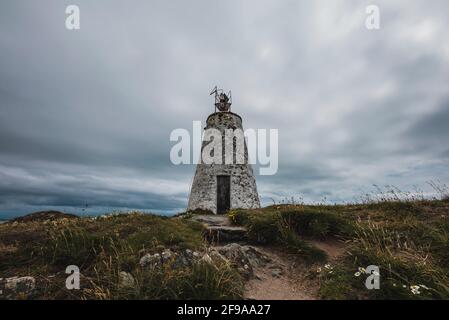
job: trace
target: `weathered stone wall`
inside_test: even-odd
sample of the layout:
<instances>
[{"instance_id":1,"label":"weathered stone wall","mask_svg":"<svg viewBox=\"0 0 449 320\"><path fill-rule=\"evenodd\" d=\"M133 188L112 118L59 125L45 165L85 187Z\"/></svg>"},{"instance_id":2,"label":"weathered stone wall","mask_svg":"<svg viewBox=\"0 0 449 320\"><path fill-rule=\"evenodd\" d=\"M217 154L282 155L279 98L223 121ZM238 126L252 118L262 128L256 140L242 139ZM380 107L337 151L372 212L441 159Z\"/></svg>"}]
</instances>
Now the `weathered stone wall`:
<instances>
[{"instance_id":1,"label":"weathered stone wall","mask_svg":"<svg viewBox=\"0 0 449 320\"><path fill-rule=\"evenodd\" d=\"M188 210L193 210L198 209L209 210L215 213L217 212L216 194L217 186L217 176L222 175L227 175L231 176L231 188L230 192L231 200L231 209L236 208L256 208L260 207L259 197L257 191L256 183L251 166L248 162L248 156L246 142L244 148L244 164L225 164L224 159L222 164L207 164L201 163L197 165L195 176L193 182L189 199ZM210 115L207 120L206 130L212 128L218 129L224 137L226 129L243 129L241 117L236 114L229 112L218 112ZM223 142L223 160L225 147ZM203 142L202 150L207 143ZM234 156L236 151L234 148Z\"/></svg>"}]
</instances>

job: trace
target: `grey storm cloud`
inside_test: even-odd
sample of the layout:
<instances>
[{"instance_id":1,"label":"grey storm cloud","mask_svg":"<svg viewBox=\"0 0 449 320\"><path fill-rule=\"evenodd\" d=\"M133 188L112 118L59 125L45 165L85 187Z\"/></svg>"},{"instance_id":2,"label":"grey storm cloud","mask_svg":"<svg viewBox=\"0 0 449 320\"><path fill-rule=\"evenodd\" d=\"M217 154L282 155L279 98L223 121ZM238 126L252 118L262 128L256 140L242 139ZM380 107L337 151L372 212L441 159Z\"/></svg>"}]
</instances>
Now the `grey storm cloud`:
<instances>
[{"instance_id":1,"label":"grey storm cloud","mask_svg":"<svg viewBox=\"0 0 449 320\"><path fill-rule=\"evenodd\" d=\"M233 110L243 116L245 128L279 128L279 170L275 176L257 176L259 192L264 204L293 196L316 202L324 197L335 202L351 201L373 185L393 184L405 189L424 185L430 180L449 181L449 24L449 4L446 0L404 2L400 1L311 0L297 1L154 1L76 0L68 1L46 0L40 1L11 0L0 3L0 218L48 208L81 213L136 209L170 214L185 209L195 166L176 166L170 163L170 132L177 128L191 129L193 120L205 120L213 108L208 92L214 85L233 90L234 101ZM79 5L81 15L81 30L70 31L65 28L65 7L71 4ZM365 28L366 8L370 4L378 4L381 15L381 30L370 31Z\"/></svg>"}]
</instances>

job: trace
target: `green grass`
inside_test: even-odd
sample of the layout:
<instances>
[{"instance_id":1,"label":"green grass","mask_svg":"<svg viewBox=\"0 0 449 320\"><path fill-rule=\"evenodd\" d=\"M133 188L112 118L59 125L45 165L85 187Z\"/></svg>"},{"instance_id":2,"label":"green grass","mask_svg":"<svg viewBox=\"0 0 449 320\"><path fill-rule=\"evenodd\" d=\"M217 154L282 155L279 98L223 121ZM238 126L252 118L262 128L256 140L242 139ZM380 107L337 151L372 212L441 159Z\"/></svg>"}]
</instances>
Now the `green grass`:
<instances>
[{"instance_id":1,"label":"green grass","mask_svg":"<svg viewBox=\"0 0 449 320\"><path fill-rule=\"evenodd\" d=\"M227 265L209 265L202 263L195 264L191 267L165 268L154 270L145 270L140 267L139 260L145 253L161 252L165 247L178 252L187 249L202 251L205 247L202 224L179 218L169 218L144 214L124 214L95 219L86 218L57 220L53 222L33 222L6 224L0 225L0 274L4 277L20 275L30 275L36 278L38 283L35 298L42 299L229 299L236 299L242 297L243 283L238 273ZM65 288L65 280L67 276L64 272L67 265L76 265L80 268L82 289L70 291ZM135 279L136 285L131 288L121 288L118 275L123 271L130 273Z\"/></svg>"},{"instance_id":2,"label":"green grass","mask_svg":"<svg viewBox=\"0 0 449 320\"><path fill-rule=\"evenodd\" d=\"M311 239L325 240L346 237L354 233L353 223L346 220L337 213L326 207L318 207L294 205L283 205L281 206L271 206L263 209L251 210L234 210L229 213L231 219L235 224L247 227L247 234L249 241L259 244L277 244L289 252L297 255L307 262L321 262L327 259L326 253L310 244L306 240Z\"/></svg>"},{"instance_id":3,"label":"green grass","mask_svg":"<svg viewBox=\"0 0 449 320\"><path fill-rule=\"evenodd\" d=\"M243 291L243 282L238 273L233 269L226 265L215 264L214 265L203 262L196 263L191 267L187 267L174 269L168 266L151 270L146 270L136 267L129 271L135 280L135 285L127 288L120 286L119 277L119 269L113 267L121 264L116 262L113 258L111 263L100 266L96 269L97 275L92 287L84 291L83 298L90 299L184 299L192 300L201 299L238 299L242 297Z\"/></svg>"},{"instance_id":4,"label":"green grass","mask_svg":"<svg viewBox=\"0 0 449 320\"><path fill-rule=\"evenodd\" d=\"M368 202L364 204L342 205L298 205L294 204L274 205L263 209L251 210L233 210L229 214L234 223L248 227L248 237L252 242L264 245L273 243L311 263L315 263L310 270L311 277L319 283L319 297L326 299L449 299L449 204L447 199L437 200L410 199L401 200L397 197ZM340 240L346 242L346 253L333 263L332 269L323 268L326 255L318 249L309 244L310 240L329 242ZM381 281L381 290L367 290L364 284L367 274L358 274L359 268L365 268L370 265L376 265L380 267ZM421 285L418 293L410 289Z\"/></svg>"},{"instance_id":5,"label":"green grass","mask_svg":"<svg viewBox=\"0 0 449 320\"><path fill-rule=\"evenodd\" d=\"M414 199L402 200L386 198L361 204L341 205L300 205L294 204L276 205L254 210L231 210L229 215L234 224L247 227L248 242L262 246L269 246L295 256L304 263L301 267L308 271L310 279L318 284L318 297L325 299L449 299L449 201ZM95 219L87 218L0 224L0 276L5 277L30 275L36 277L38 289L34 298L43 299L236 299L242 298L244 281L234 268L228 265L199 263L192 266L175 268L165 267L152 270L141 269L139 259L145 254L160 252L166 247L179 252L186 249L204 251L207 245L203 238L203 228L201 224L189 220L183 216L170 218L136 213L110 216ZM82 290L70 291L65 289L65 267L72 264L79 265L82 275ZM364 283L367 275L358 270L374 264L380 267L381 281L380 290L366 290ZM329 244L344 243L343 255L330 259L326 253L313 245L320 242ZM123 271L131 274L135 280L135 285L127 288L120 286L120 275ZM420 286L418 292L411 289Z\"/></svg>"}]
</instances>

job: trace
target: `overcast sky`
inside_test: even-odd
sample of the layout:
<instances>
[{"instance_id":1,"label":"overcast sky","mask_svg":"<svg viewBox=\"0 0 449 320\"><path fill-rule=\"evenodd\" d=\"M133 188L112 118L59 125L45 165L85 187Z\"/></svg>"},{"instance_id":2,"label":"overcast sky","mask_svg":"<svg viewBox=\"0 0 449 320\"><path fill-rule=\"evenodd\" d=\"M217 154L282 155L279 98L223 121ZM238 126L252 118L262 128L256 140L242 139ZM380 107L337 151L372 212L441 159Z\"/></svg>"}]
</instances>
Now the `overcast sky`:
<instances>
[{"instance_id":1,"label":"overcast sky","mask_svg":"<svg viewBox=\"0 0 449 320\"><path fill-rule=\"evenodd\" d=\"M245 128L279 128L279 170L275 176L256 176L262 204L292 196L312 202L326 197L329 202L353 201L376 185L391 184L410 192L417 186L427 192L430 179L449 183L449 6L448 0L391 1L330 0L286 1L192 1L40 0L5 0L0 2L0 219L48 208L80 213L87 203L87 214L134 209L164 213L181 212L186 206L195 166L173 166L169 160L171 130L178 128L191 129L193 120L205 120L214 109L209 91L216 85L233 91L233 111L242 115ZM79 5L81 13L81 30L70 31L65 28L65 7L71 4ZM365 26L367 4L377 4L381 11L381 30L369 31Z\"/></svg>"}]
</instances>

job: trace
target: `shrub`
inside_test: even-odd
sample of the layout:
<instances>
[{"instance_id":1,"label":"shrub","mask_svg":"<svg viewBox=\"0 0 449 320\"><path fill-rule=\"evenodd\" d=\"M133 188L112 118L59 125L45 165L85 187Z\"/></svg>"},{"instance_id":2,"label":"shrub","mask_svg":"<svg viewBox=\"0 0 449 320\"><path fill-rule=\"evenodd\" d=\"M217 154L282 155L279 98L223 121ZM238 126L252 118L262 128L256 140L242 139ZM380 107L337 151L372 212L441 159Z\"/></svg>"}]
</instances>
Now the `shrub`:
<instances>
[{"instance_id":1,"label":"shrub","mask_svg":"<svg viewBox=\"0 0 449 320\"><path fill-rule=\"evenodd\" d=\"M279 219L279 215L274 212L271 212L263 214L254 214L250 215L248 223L246 225L248 229L247 234L249 241L261 244L277 243L279 238L279 227L278 223Z\"/></svg>"},{"instance_id":2,"label":"shrub","mask_svg":"<svg viewBox=\"0 0 449 320\"><path fill-rule=\"evenodd\" d=\"M50 238L46 245L42 249L41 253L44 260L55 266L65 266L74 264L80 266L87 264L95 260L97 254L102 247L107 247L112 240L113 239L88 233L77 226L70 227L64 227L61 229L52 229Z\"/></svg>"},{"instance_id":3,"label":"shrub","mask_svg":"<svg viewBox=\"0 0 449 320\"><path fill-rule=\"evenodd\" d=\"M309 244L300 238L291 228L289 224L282 220L278 222L279 237L278 242L284 245L286 249L290 252L295 254L303 258L307 262L321 262L327 260L327 256L325 252Z\"/></svg>"},{"instance_id":4,"label":"shrub","mask_svg":"<svg viewBox=\"0 0 449 320\"><path fill-rule=\"evenodd\" d=\"M253 212L262 212L258 210L257 210L235 209L230 211L229 210L228 216L230 220L233 224L241 226L244 225L248 225L250 221L250 214L251 216Z\"/></svg>"},{"instance_id":5,"label":"shrub","mask_svg":"<svg viewBox=\"0 0 449 320\"><path fill-rule=\"evenodd\" d=\"M357 236L354 242L351 250L354 266L359 265L365 266L370 265L377 265L381 270L382 280L383 284L381 289L371 293L373 298L387 299L420 298L449 299L449 281L447 270L442 269L432 258L429 248L416 243L405 234L401 234L394 230L389 230L369 222L357 225ZM412 286L420 286L427 289L422 289L420 294L413 293Z\"/></svg>"},{"instance_id":6,"label":"shrub","mask_svg":"<svg viewBox=\"0 0 449 320\"><path fill-rule=\"evenodd\" d=\"M348 237L354 232L354 227L348 220L341 217L335 213L322 210L317 210L313 208L304 208L301 210L287 210L281 212L282 218L286 220L299 235L313 238L324 239L337 236Z\"/></svg>"},{"instance_id":7,"label":"shrub","mask_svg":"<svg viewBox=\"0 0 449 320\"><path fill-rule=\"evenodd\" d=\"M291 219L285 219L279 211L275 210L234 210L230 212L230 217L234 223L247 226L247 236L249 241L258 244L267 244L280 245L288 251L301 257L307 262L324 261L327 257L323 251L309 244L300 238L290 223Z\"/></svg>"},{"instance_id":8,"label":"shrub","mask_svg":"<svg viewBox=\"0 0 449 320\"><path fill-rule=\"evenodd\" d=\"M188 300L211 299L241 299L243 296L243 282L239 274L229 266L224 264L211 264L204 262L197 262L191 267L186 267L175 269L169 266L148 270L143 270L137 265L131 272L135 284L130 287L124 287L120 285L119 268L119 264L115 257L111 257L102 261L110 262L98 265L96 269L96 277L90 278L90 287L84 290L81 294L83 298L90 299L148 299L152 300L159 299L168 300L177 299Z\"/></svg>"}]
</instances>

